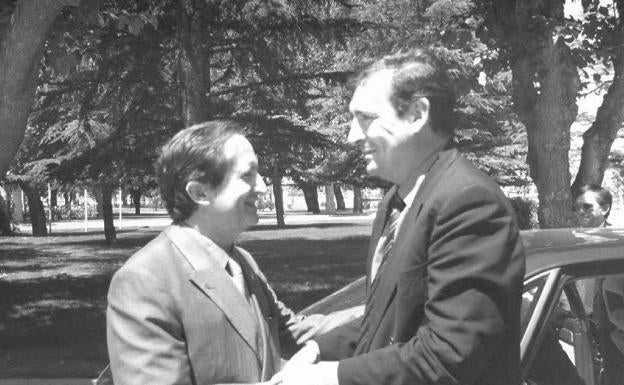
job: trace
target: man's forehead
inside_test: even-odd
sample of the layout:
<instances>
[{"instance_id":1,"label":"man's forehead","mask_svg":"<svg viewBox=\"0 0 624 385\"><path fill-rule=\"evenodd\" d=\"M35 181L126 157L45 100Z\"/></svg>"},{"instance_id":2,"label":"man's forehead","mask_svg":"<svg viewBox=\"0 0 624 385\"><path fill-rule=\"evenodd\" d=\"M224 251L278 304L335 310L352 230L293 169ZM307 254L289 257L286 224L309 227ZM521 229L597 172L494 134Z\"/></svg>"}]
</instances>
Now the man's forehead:
<instances>
[{"instance_id":1,"label":"man's forehead","mask_svg":"<svg viewBox=\"0 0 624 385\"><path fill-rule=\"evenodd\" d=\"M386 102L388 100L390 88L394 71L389 69L383 69L375 72L367 77L359 84L354 92L353 96L349 105L349 109L352 113L369 111L378 107L380 103Z\"/></svg>"},{"instance_id":2,"label":"man's forehead","mask_svg":"<svg viewBox=\"0 0 624 385\"><path fill-rule=\"evenodd\" d=\"M586 191L577 198L577 200L585 202L589 201L591 202L598 201L598 194L593 191Z\"/></svg>"},{"instance_id":3,"label":"man's forehead","mask_svg":"<svg viewBox=\"0 0 624 385\"><path fill-rule=\"evenodd\" d=\"M235 161L238 163L252 163L255 161L257 164L257 158L250 142L242 135L236 134L229 138L225 143L223 149L223 154L225 158L231 161Z\"/></svg>"}]
</instances>

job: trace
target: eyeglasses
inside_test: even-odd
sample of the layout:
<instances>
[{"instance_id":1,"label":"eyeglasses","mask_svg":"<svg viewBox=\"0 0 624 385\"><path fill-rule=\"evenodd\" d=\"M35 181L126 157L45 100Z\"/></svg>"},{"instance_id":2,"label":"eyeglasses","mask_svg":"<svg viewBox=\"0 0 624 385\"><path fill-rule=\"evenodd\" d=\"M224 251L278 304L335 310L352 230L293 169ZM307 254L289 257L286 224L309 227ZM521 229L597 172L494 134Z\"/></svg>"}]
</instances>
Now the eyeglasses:
<instances>
[{"instance_id":1,"label":"eyeglasses","mask_svg":"<svg viewBox=\"0 0 624 385\"><path fill-rule=\"evenodd\" d=\"M573 211L586 212L592 212L594 208L593 204L587 203L585 203L579 206L573 206Z\"/></svg>"}]
</instances>

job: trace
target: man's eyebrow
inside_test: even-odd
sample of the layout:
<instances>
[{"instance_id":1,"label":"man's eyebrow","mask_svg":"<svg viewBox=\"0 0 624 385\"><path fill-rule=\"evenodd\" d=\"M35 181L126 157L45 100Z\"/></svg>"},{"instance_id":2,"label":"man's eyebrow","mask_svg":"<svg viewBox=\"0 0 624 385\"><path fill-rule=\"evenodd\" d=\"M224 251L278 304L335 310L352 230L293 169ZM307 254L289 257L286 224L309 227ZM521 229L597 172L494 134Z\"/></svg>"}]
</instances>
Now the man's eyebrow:
<instances>
[{"instance_id":1,"label":"man's eyebrow","mask_svg":"<svg viewBox=\"0 0 624 385\"><path fill-rule=\"evenodd\" d=\"M374 118L378 116L378 114L372 112L368 112L359 110L356 110L352 111L352 114L357 116L361 116L365 118Z\"/></svg>"}]
</instances>

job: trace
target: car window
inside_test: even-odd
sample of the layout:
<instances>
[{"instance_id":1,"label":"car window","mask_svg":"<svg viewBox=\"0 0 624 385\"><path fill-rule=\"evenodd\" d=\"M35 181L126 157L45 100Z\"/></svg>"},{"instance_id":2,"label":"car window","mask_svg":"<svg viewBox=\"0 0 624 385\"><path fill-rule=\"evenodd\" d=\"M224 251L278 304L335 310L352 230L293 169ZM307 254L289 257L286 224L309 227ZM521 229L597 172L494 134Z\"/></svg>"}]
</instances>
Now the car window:
<instances>
[{"instance_id":1,"label":"car window","mask_svg":"<svg viewBox=\"0 0 624 385\"><path fill-rule=\"evenodd\" d=\"M621 384L624 377L624 274L611 274L613 275L593 276L567 280L553 303L548 317L541 327L535 346L536 353L532 360L527 376L528 384L545 384L598 385Z\"/></svg>"},{"instance_id":2,"label":"car window","mask_svg":"<svg viewBox=\"0 0 624 385\"><path fill-rule=\"evenodd\" d=\"M538 300L541 296L545 285L547 281L547 275L542 275L524 284L525 285L522 296L521 313L521 328L523 335L531 318L535 310Z\"/></svg>"}]
</instances>

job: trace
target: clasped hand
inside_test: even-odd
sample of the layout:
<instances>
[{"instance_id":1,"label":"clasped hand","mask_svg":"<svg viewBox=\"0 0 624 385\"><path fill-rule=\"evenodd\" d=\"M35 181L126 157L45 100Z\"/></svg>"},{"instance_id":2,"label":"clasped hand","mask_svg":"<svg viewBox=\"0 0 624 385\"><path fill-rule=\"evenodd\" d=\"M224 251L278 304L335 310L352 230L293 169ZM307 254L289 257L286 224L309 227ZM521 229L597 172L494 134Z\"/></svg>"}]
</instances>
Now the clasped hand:
<instances>
[{"instance_id":1,"label":"clasped hand","mask_svg":"<svg viewBox=\"0 0 624 385\"><path fill-rule=\"evenodd\" d=\"M281 371L274 375L269 383L273 385L338 385L337 371L338 361L318 361L319 357L318 345L314 342L310 341L291 358Z\"/></svg>"}]
</instances>

